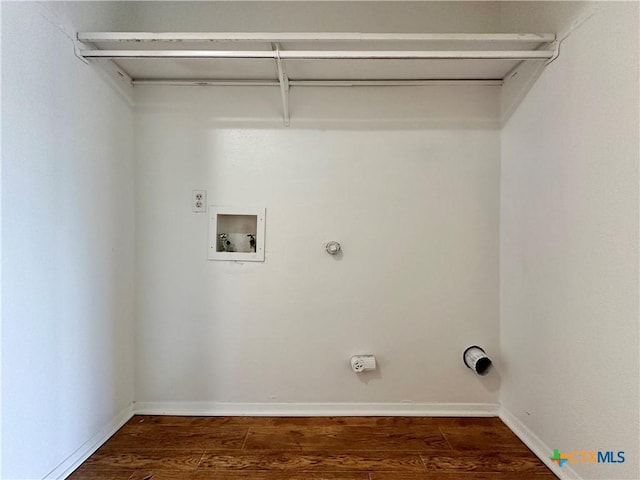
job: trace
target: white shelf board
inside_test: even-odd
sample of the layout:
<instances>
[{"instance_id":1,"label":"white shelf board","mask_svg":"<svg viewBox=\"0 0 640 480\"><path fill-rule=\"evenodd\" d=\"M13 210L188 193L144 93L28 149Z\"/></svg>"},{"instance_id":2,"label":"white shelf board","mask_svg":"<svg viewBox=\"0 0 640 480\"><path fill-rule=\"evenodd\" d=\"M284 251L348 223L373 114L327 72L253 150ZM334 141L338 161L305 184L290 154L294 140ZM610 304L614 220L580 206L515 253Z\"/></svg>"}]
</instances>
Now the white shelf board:
<instances>
[{"instance_id":1,"label":"white shelf board","mask_svg":"<svg viewBox=\"0 0 640 480\"><path fill-rule=\"evenodd\" d=\"M274 47L278 45L283 66L288 78L294 81L355 80L500 80L522 60L522 56L538 56L537 61L544 61L551 53L543 47L556 38L552 33L512 33L480 34L458 33L409 33L309 32L82 32L78 34L79 40L93 43L86 56L104 56L112 59L135 80L212 81L226 80L231 81L278 80ZM250 58L232 58L236 56L246 56ZM220 55L225 58L207 58ZM367 55L374 58L359 58Z\"/></svg>"},{"instance_id":2,"label":"white shelf board","mask_svg":"<svg viewBox=\"0 0 640 480\"><path fill-rule=\"evenodd\" d=\"M289 124L289 88L336 86L415 86L440 85L443 80L450 85L501 85L504 78L523 61L546 62L555 55L555 34L547 33L472 34L466 33L424 33L278 32L80 32L78 36L80 54L93 61L112 61L132 78L133 85L161 84L166 85L260 85L280 88L284 123Z\"/></svg>"}]
</instances>

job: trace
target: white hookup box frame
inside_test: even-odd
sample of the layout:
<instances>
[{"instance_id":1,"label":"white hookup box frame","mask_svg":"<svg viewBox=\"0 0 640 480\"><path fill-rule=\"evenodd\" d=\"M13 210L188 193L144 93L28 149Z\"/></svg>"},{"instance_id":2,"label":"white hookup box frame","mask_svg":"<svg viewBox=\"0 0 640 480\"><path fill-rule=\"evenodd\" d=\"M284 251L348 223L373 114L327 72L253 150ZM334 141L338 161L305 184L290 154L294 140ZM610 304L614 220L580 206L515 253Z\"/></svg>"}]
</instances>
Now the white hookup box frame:
<instances>
[{"instance_id":1,"label":"white hookup box frame","mask_svg":"<svg viewBox=\"0 0 640 480\"><path fill-rule=\"evenodd\" d=\"M235 261L247 261L264 262L265 256L265 226L266 208L255 208L233 207L211 205L209 208L209 227L208 260ZM219 251L219 235L223 233L231 234L238 233L243 233L249 235L255 235L255 252ZM222 231L223 224L229 225L235 223L242 227L236 232ZM249 218L249 222L243 221ZM255 220L250 218L255 216Z\"/></svg>"}]
</instances>

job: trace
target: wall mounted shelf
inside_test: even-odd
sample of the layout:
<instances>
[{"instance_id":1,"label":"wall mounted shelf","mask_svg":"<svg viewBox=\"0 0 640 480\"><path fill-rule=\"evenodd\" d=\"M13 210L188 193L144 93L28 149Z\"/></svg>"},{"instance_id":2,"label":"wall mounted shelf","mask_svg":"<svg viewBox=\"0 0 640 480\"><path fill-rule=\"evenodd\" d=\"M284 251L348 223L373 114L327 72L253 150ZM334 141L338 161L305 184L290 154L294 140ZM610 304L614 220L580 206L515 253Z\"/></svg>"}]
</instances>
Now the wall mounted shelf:
<instances>
[{"instance_id":1,"label":"wall mounted shelf","mask_svg":"<svg viewBox=\"0 0 640 480\"><path fill-rule=\"evenodd\" d=\"M425 86L432 85L499 85L523 61L549 62L558 55L556 35L552 33L437 34L293 32L278 33L254 32L214 32L210 33L188 32L81 32L77 34L79 55L85 59L113 61L124 75L130 77L133 85L221 86L271 86L280 88L285 125L289 124L288 94L291 87Z\"/></svg>"}]
</instances>

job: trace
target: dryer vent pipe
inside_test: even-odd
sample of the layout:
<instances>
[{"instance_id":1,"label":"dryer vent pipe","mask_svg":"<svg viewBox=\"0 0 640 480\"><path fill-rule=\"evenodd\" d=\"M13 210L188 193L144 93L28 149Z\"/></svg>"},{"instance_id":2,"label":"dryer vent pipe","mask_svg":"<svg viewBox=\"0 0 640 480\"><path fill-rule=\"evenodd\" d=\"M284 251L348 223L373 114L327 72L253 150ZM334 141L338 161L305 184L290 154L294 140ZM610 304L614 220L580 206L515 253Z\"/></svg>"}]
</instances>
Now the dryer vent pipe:
<instances>
[{"instance_id":1,"label":"dryer vent pipe","mask_svg":"<svg viewBox=\"0 0 640 480\"><path fill-rule=\"evenodd\" d=\"M467 348L463 354L463 360L466 366L479 375L486 375L488 372L492 363L491 359L487 356L485 351L481 347L473 345Z\"/></svg>"}]
</instances>

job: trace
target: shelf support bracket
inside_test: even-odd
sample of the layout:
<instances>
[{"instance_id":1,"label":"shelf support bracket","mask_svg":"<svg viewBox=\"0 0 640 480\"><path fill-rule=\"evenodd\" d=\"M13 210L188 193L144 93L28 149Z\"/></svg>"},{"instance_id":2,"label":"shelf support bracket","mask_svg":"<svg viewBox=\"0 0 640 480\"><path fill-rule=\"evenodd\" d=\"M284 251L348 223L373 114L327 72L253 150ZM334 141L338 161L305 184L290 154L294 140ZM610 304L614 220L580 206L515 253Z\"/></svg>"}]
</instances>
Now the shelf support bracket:
<instances>
[{"instance_id":1,"label":"shelf support bracket","mask_svg":"<svg viewBox=\"0 0 640 480\"><path fill-rule=\"evenodd\" d=\"M275 52L275 58L278 76L283 110L283 120L284 126L290 126L289 101L289 80L286 74L282 60L280 56L280 47L278 43L273 43L272 47Z\"/></svg>"},{"instance_id":2,"label":"shelf support bracket","mask_svg":"<svg viewBox=\"0 0 640 480\"><path fill-rule=\"evenodd\" d=\"M553 55L546 61L545 66L549 65L551 63L557 59L560 53L560 45L561 41L557 40L550 45L553 47Z\"/></svg>"}]
</instances>

